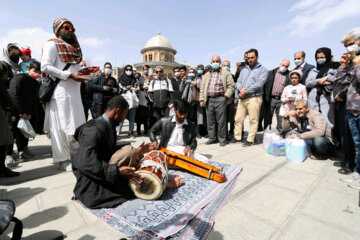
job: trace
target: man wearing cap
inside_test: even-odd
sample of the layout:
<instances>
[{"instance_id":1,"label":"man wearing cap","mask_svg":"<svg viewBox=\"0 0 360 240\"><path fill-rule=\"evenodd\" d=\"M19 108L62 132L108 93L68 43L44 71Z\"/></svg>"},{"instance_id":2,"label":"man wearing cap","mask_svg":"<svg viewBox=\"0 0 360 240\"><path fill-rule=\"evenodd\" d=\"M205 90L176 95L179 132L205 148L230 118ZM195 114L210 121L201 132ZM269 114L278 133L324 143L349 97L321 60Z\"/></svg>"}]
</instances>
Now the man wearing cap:
<instances>
[{"instance_id":1,"label":"man wearing cap","mask_svg":"<svg viewBox=\"0 0 360 240\"><path fill-rule=\"evenodd\" d=\"M59 79L60 80L55 89L51 99L46 105L45 121L44 126L44 130L50 132L53 160L55 167L65 170L70 171L71 167L70 157L72 152L77 148L77 144L73 137L76 128L85 122L85 117L80 92L80 88L81 82L87 80L80 76L78 72L80 69L80 63L82 60L82 53L75 33L75 29L72 23L65 18L56 18L53 24L53 30L56 37L47 41L44 45L43 50L41 64L42 72L46 73L53 80Z\"/></svg>"}]
</instances>

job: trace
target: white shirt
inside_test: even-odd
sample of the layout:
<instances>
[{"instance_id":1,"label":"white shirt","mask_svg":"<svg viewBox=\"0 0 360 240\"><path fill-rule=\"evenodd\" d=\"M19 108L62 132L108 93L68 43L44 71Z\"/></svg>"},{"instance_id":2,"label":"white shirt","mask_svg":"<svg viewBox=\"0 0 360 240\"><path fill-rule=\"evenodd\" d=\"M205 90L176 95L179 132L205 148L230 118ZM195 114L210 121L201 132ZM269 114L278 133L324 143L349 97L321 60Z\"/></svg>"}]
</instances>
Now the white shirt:
<instances>
[{"instance_id":1,"label":"white shirt","mask_svg":"<svg viewBox=\"0 0 360 240\"><path fill-rule=\"evenodd\" d=\"M171 135L170 140L169 138L168 146L184 146L183 135L183 130L184 132L183 125L187 125L188 123L186 119L184 121L182 124L178 124L176 121L175 116L171 119L173 120L171 121L176 123L175 127L172 132Z\"/></svg>"}]
</instances>

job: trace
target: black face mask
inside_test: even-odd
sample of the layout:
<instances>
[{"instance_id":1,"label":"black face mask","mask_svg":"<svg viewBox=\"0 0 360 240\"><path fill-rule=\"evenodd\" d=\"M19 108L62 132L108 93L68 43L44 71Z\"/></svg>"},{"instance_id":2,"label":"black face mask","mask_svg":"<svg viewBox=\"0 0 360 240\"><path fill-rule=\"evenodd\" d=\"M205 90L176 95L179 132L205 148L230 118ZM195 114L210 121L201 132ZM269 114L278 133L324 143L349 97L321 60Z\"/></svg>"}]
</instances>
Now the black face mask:
<instances>
[{"instance_id":1,"label":"black face mask","mask_svg":"<svg viewBox=\"0 0 360 240\"><path fill-rule=\"evenodd\" d=\"M17 64L19 61L20 56L17 54L11 54L13 55L9 55L11 56L9 57L11 61Z\"/></svg>"},{"instance_id":2,"label":"black face mask","mask_svg":"<svg viewBox=\"0 0 360 240\"><path fill-rule=\"evenodd\" d=\"M74 33L70 32L69 33L65 33L61 34L61 38L66 42L71 45L75 43L76 38Z\"/></svg>"}]
</instances>

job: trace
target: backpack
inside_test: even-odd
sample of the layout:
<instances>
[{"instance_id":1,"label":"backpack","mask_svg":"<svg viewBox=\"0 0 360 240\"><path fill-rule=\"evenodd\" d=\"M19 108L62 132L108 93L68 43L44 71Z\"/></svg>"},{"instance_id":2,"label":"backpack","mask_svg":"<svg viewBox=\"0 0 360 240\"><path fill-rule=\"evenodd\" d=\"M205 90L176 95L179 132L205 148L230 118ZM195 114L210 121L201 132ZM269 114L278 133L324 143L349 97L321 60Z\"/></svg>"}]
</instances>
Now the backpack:
<instances>
[{"instance_id":1,"label":"backpack","mask_svg":"<svg viewBox=\"0 0 360 240\"><path fill-rule=\"evenodd\" d=\"M0 200L0 235L5 231L10 224L10 222L14 222L15 224L13 231L13 235L11 239L12 240L20 240L22 235L23 227L23 225L21 221L15 217L14 216L15 210L16 208L14 202L10 200Z\"/></svg>"}]
</instances>

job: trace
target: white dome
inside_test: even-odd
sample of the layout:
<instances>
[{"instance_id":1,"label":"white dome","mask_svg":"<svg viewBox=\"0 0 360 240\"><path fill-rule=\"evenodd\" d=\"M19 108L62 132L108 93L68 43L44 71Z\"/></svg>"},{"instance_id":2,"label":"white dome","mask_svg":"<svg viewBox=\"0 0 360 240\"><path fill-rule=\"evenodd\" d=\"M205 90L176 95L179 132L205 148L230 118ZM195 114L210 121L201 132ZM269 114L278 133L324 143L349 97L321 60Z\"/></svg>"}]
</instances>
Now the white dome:
<instances>
[{"instance_id":1,"label":"white dome","mask_svg":"<svg viewBox=\"0 0 360 240\"><path fill-rule=\"evenodd\" d=\"M144 48L144 49L148 48L157 47L162 47L169 48L173 49L172 45L170 43L167 38L166 38L160 34L160 32L157 33L159 34L149 39L146 44Z\"/></svg>"}]
</instances>

